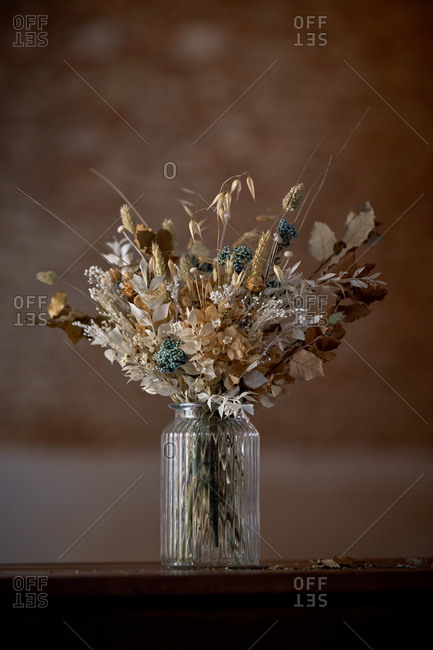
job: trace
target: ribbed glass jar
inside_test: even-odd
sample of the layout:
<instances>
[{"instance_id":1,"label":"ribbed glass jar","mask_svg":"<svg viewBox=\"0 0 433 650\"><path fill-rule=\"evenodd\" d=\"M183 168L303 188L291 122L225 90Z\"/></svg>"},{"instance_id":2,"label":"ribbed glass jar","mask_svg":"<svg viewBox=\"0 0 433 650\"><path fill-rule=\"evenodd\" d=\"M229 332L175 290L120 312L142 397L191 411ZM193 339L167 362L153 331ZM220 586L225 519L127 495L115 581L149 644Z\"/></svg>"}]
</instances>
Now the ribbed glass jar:
<instances>
[{"instance_id":1,"label":"ribbed glass jar","mask_svg":"<svg viewBox=\"0 0 433 650\"><path fill-rule=\"evenodd\" d=\"M161 441L161 562L164 567L224 567L255 566L259 564L260 537L259 532L259 433L249 420L242 417L221 418L217 415L211 415L206 406L201 404L186 403L169 405L175 412L175 418L163 431Z\"/></svg>"}]
</instances>

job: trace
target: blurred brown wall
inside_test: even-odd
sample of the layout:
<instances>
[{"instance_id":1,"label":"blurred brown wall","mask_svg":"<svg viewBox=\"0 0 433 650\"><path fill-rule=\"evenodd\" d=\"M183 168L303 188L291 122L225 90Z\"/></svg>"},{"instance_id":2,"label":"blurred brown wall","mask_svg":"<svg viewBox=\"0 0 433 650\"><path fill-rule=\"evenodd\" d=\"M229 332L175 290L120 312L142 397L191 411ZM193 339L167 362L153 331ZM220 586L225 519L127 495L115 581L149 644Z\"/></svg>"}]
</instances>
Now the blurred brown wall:
<instances>
[{"instance_id":1,"label":"blurred brown wall","mask_svg":"<svg viewBox=\"0 0 433 650\"><path fill-rule=\"evenodd\" d=\"M182 187L193 188L209 201L227 176L248 170L256 182L256 205L244 196L235 210L236 230L252 226L255 215L278 205L320 142L302 178L309 190L333 155L327 179L310 212L294 253L303 257L306 272L313 267L305 254L308 233L315 220L323 220L339 230L348 212L369 199L386 234L383 243L364 258L375 261L389 286L389 295L368 319L352 324L347 340L356 352L343 344L335 362L327 366L325 379L293 387L272 411L257 412L256 423L275 445L323 441L419 444L430 441L431 348L428 335L431 319L431 93L431 5L427 2L296 2L104 2L94 1L69 4L50 2L3 3L1 36L3 100L1 106L2 296L2 438L5 442L128 445L154 444L168 416L167 401L142 394L137 384L127 385L118 368L107 363L100 350L81 344L76 347L91 369L65 346L61 332L20 325L27 312L35 312L31 296L51 294L34 277L37 270L53 268L73 285L87 291L83 270L100 259L85 240L100 248L114 235L121 199L89 169L105 174L130 198L152 226L169 216L183 229L187 220L178 202ZM47 15L47 47L18 47L16 15ZM21 195L11 192L16 185L64 221L69 227ZM71 302L84 309L90 305L83 296L66 286ZM116 396L117 392L152 424L148 427Z\"/></svg>"}]
</instances>

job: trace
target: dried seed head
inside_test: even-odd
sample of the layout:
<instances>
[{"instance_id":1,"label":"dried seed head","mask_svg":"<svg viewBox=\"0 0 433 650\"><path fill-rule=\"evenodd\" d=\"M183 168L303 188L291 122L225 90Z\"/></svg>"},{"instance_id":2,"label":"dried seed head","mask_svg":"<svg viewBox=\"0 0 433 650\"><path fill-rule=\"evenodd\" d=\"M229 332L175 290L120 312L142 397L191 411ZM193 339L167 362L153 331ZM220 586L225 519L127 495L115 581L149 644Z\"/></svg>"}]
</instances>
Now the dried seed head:
<instances>
[{"instance_id":1,"label":"dried seed head","mask_svg":"<svg viewBox=\"0 0 433 650\"><path fill-rule=\"evenodd\" d=\"M37 272L36 277L39 281L48 285L52 285L59 281L60 279L54 271L47 271L43 272Z\"/></svg>"},{"instance_id":2,"label":"dried seed head","mask_svg":"<svg viewBox=\"0 0 433 650\"><path fill-rule=\"evenodd\" d=\"M136 228L136 221L128 205L124 204L121 208L120 212L123 226L127 230L133 234L135 234Z\"/></svg>"},{"instance_id":3,"label":"dried seed head","mask_svg":"<svg viewBox=\"0 0 433 650\"><path fill-rule=\"evenodd\" d=\"M256 250L253 259L251 269L251 277L259 277L263 275L269 252L270 245L271 241L271 233L272 232L268 231L263 233L260 239Z\"/></svg>"},{"instance_id":4,"label":"dried seed head","mask_svg":"<svg viewBox=\"0 0 433 650\"><path fill-rule=\"evenodd\" d=\"M179 265L179 273L182 280L187 281L190 275L190 269L192 264L190 256L184 255L180 258Z\"/></svg>"},{"instance_id":5,"label":"dried seed head","mask_svg":"<svg viewBox=\"0 0 433 650\"><path fill-rule=\"evenodd\" d=\"M166 276L166 266L164 258L160 248L157 242L154 239L152 242L152 254L154 261L154 272L155 276Z\"/></svg>"},{"instance_id":6,"label":"dried seed head","mask_svg":"<svg viewBox=\"0 0 433 650\"><path fill-rule=\"evenodd\" d=\"M282 207L284 211L294 211L298 206L302 198L304 186L302 182L292 187L283 199L282 202Z\"/></svg>"}]
</instances>

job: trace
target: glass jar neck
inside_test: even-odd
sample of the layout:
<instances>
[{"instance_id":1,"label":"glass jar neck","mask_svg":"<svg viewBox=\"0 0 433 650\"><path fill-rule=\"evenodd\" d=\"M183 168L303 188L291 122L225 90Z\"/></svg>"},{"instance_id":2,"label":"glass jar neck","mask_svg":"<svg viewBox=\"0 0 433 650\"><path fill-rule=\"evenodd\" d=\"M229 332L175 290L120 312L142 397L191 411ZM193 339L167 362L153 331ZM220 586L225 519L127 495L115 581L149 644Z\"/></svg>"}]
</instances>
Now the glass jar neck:
<instances>
[{"instance_id":1,"label":"glass jar neck","mask_svg":"<svg viewBox=\"0 0 433 650\"><path fill-rule=\"evenodd\" d=\"M197 418L201 417L210 416L211 414L206 404L202 403L175 403L168 406L175 411L175 418L178 419Z\"/></svg>"}]
</instances>

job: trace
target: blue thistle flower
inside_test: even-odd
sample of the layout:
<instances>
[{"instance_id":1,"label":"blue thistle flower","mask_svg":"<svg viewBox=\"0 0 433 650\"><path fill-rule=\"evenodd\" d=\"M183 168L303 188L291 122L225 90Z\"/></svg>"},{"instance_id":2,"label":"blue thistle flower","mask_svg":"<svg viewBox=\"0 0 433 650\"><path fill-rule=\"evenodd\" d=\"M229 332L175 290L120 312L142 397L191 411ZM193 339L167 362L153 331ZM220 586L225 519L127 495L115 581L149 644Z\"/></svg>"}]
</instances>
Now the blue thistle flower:
<instances>
[{"instance_id":1,"label":"blue thistle flower","mask_svg":"<svg viewBox=\"0 0 433 650\"><path fill-rule=\"evenodd\" d=\"M233 263L233 267L236 272L239 273L242 271L249 261L251 261L253 257L251 250L247 247L243 245L235 246L233 250L234 254Z\"/></svg>"},{"instance_id":2,"label":"blue thistle flower","mask_svg":"<svg viewBox=\"0 0 433 650\"><path fill-rule=\"evenodd\" d=\"M179 346L183 344L180 340L173 337L169 337L164 340L158 352L155 353L155 359L158 371L165 373L172 373L180 366L187 362L189 357Z\"/></svg>"},{"instance_id":3,"label":"blue thistle flower","mask_svg":"<svg viewBox=\"0 0 433 650\"><path fill-rule=\"evenodd\" d=\"M226 246L221 250L217 261L221 264L226 264L231 257L233 257L233 268L238 274L242 271L248 262L252 260L253 255L250 249L247 246L242 245L238 246L234 246L233 251L230 246Z\"/></svg>"},{"instance_id":4,"label":"blue thistle flower","mask_svg":"<svg viewBox=\"0 0 433 650\"><path fill-rule=\"evenodd\" d=\"M227 263L232 253L230 246L226 246L219 252L218 262L223 265Z\"/></svg>"},{"instance_id":5,"label":"blue thistle flower","mask_svg":"<svg viewBox=\"0 0 433 650\"><path fill-rule=\"evenodd\" d=\"M293 238L297 238L298 234L293 224L289 224L285 219L281 219L277 230L280 235L282 239L282 247L287 248L290 244L290 240Z\"/></svg>"}]
</instances>

